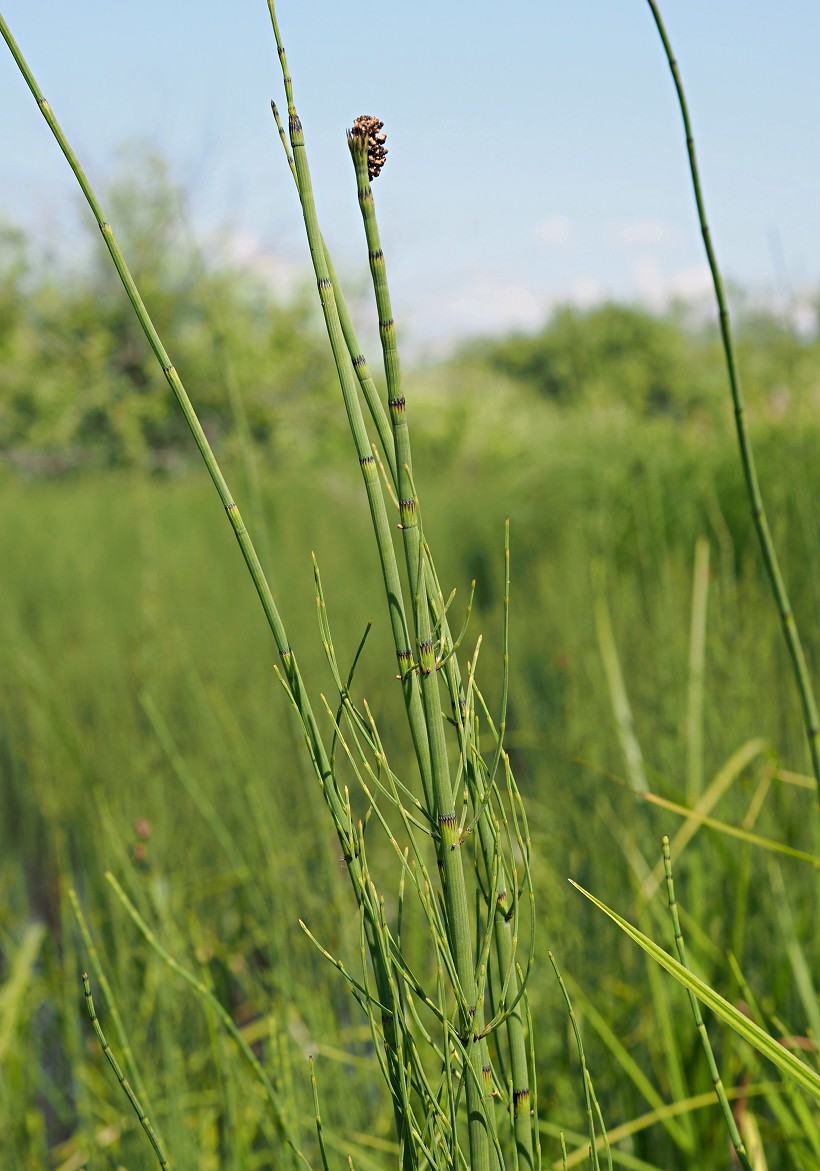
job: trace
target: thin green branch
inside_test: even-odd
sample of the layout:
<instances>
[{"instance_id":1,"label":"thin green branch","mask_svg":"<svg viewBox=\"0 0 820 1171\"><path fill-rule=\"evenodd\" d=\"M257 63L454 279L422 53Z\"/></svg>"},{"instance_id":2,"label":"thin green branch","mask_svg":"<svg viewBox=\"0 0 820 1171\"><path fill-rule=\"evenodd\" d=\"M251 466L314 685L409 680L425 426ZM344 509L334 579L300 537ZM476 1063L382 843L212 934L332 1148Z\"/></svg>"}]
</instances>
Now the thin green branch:
<instances>
[{"instance_id":1,"label":"thin green branch","mask_svg":"<svg viewBox=\"0 0 820 1171\"><path fill-rule=\"evenodd\" d=\"M94 1030L103 1052L153 1148L161 1169L170 1169L171 1165L146 1113L118 1063L107 1041L97 1016L92 997L88 974L83 971L82 980L87 1009Z\"/></svg>"},{"instance_id":2,"label":"thin green branch","mask_svg":"<svg viewBox=\"0 0 820 1171\"><path fill-rule=\"evenodd\" d=\"M656 0L647 0L672 76L683 124L691 178L699 223L712 280L718 310L720 330L734 411L735 424L742 466L754 524L797 682L817 787L820 793L820 721L812 683L796 621L790 604L765 509L756 469L751 439L747 429L743 393L737 364L731 323L723 280L708 226L692 127L679 67Z\"/></svg>"}]
</instances>

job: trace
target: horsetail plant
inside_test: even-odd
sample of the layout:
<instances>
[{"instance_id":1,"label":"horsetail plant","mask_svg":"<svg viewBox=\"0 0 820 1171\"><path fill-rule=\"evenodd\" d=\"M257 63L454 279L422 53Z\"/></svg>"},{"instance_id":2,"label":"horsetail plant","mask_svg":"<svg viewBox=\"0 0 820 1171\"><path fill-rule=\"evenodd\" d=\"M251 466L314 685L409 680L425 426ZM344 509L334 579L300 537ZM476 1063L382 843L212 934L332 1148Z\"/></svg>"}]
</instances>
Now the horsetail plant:
<instances>
[{"instance_id":1,"label":"horsetail plant","mask_svg":"<svg viewBox=\"0 0 820 1171\"><path fill-rule=\"evenodd\" d=\"M462 771L477 799L479 840L486 876L493 872L498 876L487 896L488 905L498 908L495 936L499 971L505 974L501 1002L508 1000L507 1025L512 1067L511 1099L518 1156L525 1167L533 1167L532 1132L529 1115L529 1082L524 1036L518 1002L518 982L513 956L515 949L508 915L511 880L497 845L486 806L502 751L506 707L509 598L509 543L505 550L505 663L502 714L485 795L480 792L481 779L476 773L475 721L462 718L474 710L465 703L453 641L449 635L441 594L421 534L421 515L413 481L406 398L402 386L395 328L386 270L386 262L380 238L371 183L380 173L387 154L382 121L368 115L357 118L347 138L356 173L358 198L364 226L376 304L399 479L399 509L409 582L419 581L422 575L434 586L439 602L441 644L454 648L447 656L447 682L454 720L462 742ZM429 617L425 605L416 603L418 646L431 640ZM487 1058L481 1063L485 1079L491 1076Z\"/></svg>"},{"instance_id":2,"label":"horsetail plant","mask_svg":"<svg viewBox=\"0 0 820 1171\"><path fill-rule=\"evenodd\" d=\"M373 473L374 464L350 370L361 364L358 353L347 350L316 214L301 122L297 111L274 4L268 2L286 92L290 149L323 313L366 488L378 546L402 682L427 805L436 834L436 848L442 876L446 932L454 990L460 1014L460 1040L467 1050L466 1083L470 1158L474 1167L488 1166L490 1138L496 1144L494 1118L488 1117L484 1093L492 1088L492 1069L484 1040L483 997L487 951L483 948L477 972L471 937L461 833L449 767L437 670L435 621L446 661L446 621L443 608L436 614L436 597L427 591L431 574L412 474L409 432L384 261L374 212L371 182L379 173L387 155L380 121L367 115L358 119L347 137L354 162L375 291L387 383L408 588L412 591L417 662L412 655L393 546L384 522L384 502ZM528 1107L529 1090L520 1087L515 1091L516 1115ZM493 844L492 892L498 888L498 838ZM520 1143L531 1165L530 1121L527 1117L527 1140ZM503 971L503 987L507 990L515 962L511 960ZM416 677L420 680L422 711L418 713ZM491 914L485 940L489 945L493 924ZM478 804L479 824L489 814ZM452 698L460 709L462 702L453 689ZM429 781L425 783L425 764L429 769Z\"/></svg>"},{"instance_id":3,"label":"horsetail plant","mask_svg":"<svg viewBox=\"0 0 820 1171\"><path fill-rule=\"evenodd\" d=\"M2 17L0 30L88 202L142 328L187 421L241 549L280 656L279 675L303 728L308 752L334 824L359 911L363 968L360 982L333 959L368 1016L376 1056L392 1099L401 1168L469 1166L477 1171L504 1167L510 1147L496 1116L496 1099L509 1119L513 1166L532 1171L541 1164L530 1086L535 1061L525 986L535 953L527 823L503 741L506 722L509 568L509 544L506 548L503 694L500 719L494 723L475 678L480 639L463 675L457 658L461 639L451 637L444 598L424 536L412 470L409 432L387 283L370 187L386 158L385 140L375 119L357 120L350 137L373 274L388 387L388 413L384 410L358 343L317 219L304 140L273 4L268 4L284 78L288 112L288 142L273 106L302 207L318 291L373 524L408 723L417 761L422 798L394 774L371 712L354 706L350 690L358 654L345 678L338 668L317 566L316 583L322 638L339 693L336 710L327 707L333 735L328 748L305 689L294 652L253 543L182 382L157 333L97 197ZM153 950L214 1010L265 1089L286 1143L304 1160L278 1105L276 1088L223 1009L201 981L172 958L111 875L115 892ZM393 926L368 861L366 837L369 824L380 825L400 864L399 916ZM416 892L435 963L434 979L410 966L404 942L405 887ZM362 414L359 391L368 406L398 500L406 580L402 581L373 447ZM366 817L358 822L339 769L345 759L369 805ZM528 953L523 971L518 964L521 898L529 904ZM479 743L479 726L486 723L492 750L487 760ZM426 863L431 841L441 878L434 881ZM455 728L453 776L445 727ZM397 814L405 841L400 843L391 824ZM504 1025L509 1056L502 1057L500 1026ZM446 716L439 679L443 679L451 713ZM326 1158L317 1106L317 1126L323 1165Z\"/></svg>"}]
</instances>

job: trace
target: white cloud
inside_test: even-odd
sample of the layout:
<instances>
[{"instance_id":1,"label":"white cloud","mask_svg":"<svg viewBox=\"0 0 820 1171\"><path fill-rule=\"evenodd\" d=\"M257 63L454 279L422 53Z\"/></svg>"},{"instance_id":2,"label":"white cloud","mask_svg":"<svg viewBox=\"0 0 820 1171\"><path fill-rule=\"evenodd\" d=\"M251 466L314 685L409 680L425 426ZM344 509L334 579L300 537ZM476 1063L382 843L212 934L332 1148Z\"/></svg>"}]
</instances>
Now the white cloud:
<instances>
[{"instance_id":1,"label":"white cloud","mask_svg":"<svg viewBox=\"0 0 820 1171\"><path fill-rule=\"evenodd\" d=\"M414 328L418 333L428 336L446 333L452 337L503 332L516 329L531 330L543 324L547 310L547 300L522 284L486 273L474 277L465 283L433 300L426 302L423 310L415 314Z\"/></svg>"},{"instance_id":2,"label":"white cloud","mask_svg":"<svg viewBox=\"0 0 820 1171\"><path fill-rule=\"evenodd\" d=\"M272 289L286 297L291 296L306 279L308 271L305 265L296 263L284 257L265 245L253 232L226 230L212 236L210 241L225 262L257 275Z\"/></svg>"},{"instance_id":3,"label":"white cloud","mask_svg":"<svg viewBox=\"0 0 820 1171\"><path fill-rule=\"evenodd\" d=\"M658 245L671 241L675 235L675 229L671 224L657 217L639 217L621 221L612 225L610 232L611 238L618 242L631 245L646 246Z\"/></svg>"},{"instance_id":4,"label":"white cloud","mask_svg":"<svg viewBox=\"0 0 820 1171\"><path fill-rule=\"evenodd\" d=\"M705 262L668 272L663 269L653 257L643 257L635 266L633 273L634 284L639 297L646 301L655 308L662 309L676 298L695 301L711 293L712 285L710 270Z\"/></svg>"},{"instance_id":5,"label":"white cloud","mask_svg":"<svg viewBox=\"0 0 820 1171\"><path fill-rule=\"evenodd\" d=\"M601 281L594 277L579 277L571 282L567 296L557 299L564 302L568 302L582 308L589 308L605 299L605 290Z\"/></svg>"},{"instance_id":6,"label":"white cloud","mask_svg":"<svg viewBox=\"0 0 820 1171\"><path fill-rule=\"evenodd\" d=\"M548 247L560 247L569 243L574 235L572 225L566 216L559 214L553 214L540 221L536 226L535 235L539 243Z\"/></svg>"}]
</instances>

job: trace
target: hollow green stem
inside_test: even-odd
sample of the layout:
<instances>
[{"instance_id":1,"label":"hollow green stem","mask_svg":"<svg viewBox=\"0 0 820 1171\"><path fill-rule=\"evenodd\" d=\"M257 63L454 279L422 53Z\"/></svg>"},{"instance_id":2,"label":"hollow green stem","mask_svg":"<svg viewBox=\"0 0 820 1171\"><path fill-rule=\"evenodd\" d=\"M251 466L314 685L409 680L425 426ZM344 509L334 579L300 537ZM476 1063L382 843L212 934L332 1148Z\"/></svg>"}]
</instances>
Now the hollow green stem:
<instances>
[{"instance_id":1,"label":"hollow green stem","mask_svg":"<svg viewBox=\"0 0 820 1171\"><path fill-rule=\"evenodd\" d=\"M449 937L457 974L463 1040L469 1056L471 1074L466 1078L471 1162L474 1171L485 1171L489 1166L488 1126L481 1091L481 1060L479 1044L473 1042L476 984L466 888L448 764L433 641L427 638L418 640L419 672L404 672L403 683L407 713L428 805L435 810L441 838L439 849ZM409 665L412 658L397 566L382 495L357 396L317 218L302 126L295 106L292 85L273 0L267 0L279 56L288 105L288 131L310 251L322 309L371 510L400 669ZM428 609L422 573L410 578L416 586L415 611L417 632L420 615ZM420 579L424 590L423 599L417 587Z\"/></svg>"},{"instance_id":2,"label":"hollow green stem","mask_svg":"<svg viewBox=\"0 0 820 1171\"><path fill-rule=\"evenodd\" d=\"M93 1028L102 1050L152 1146L161 1168L169 1169L171 1165L146 1113L118 1063L107 1041L97 1016L92 997L88 974L83 971L82 980L87 1009Z\"/></svg>"},{"instance_id":3,"label":"hollow green stem","mask_svg":"<svg viewBox=\"0 0 820 1171\"><path fill-rule=\"evenodd\" d=\"M97 222L113 262L146 337L181 408L231 524L281 657L283 682L302 723L314 767L323 787L357 897L363 889L354 846L346 823L344 805L331 771L329 759L304 687L295 656L252 541L183 384L159 337L119 247L112 229L87 177L4 20L0 15L0 31L44 117L79 184ZM380 994L389 994L389 985L375 958ZM230 1032L230 1017L222 1020ZM390 1024L386 1029L389 1044Z\"/></svg>"},{"instance_id":4,"label":"hollow green stem","mask_svg":"<svg viewBox=\"0 0 820 1171\"><path fill-rule=\"evenodd\" d=\"M399 480L401 526L409 581L418 586L414 611L425 719L430 745L434 808L442 840L440 851L451 944L463 993L473 1017L480 1011L476 1001L474 958L470 936L466 885L444 734L444 727L429 611L419 508L413 482L409 431L384 254L382 250L368 166L369 148L376 130L366 125L374 119L360 119L347 137L356 172L358 199L364 225L377 308ZM481 1070L480 1054L475 1055L476 1072ZM468 1078L468 1098L471 1082Z\"/></svg>"},{"instance_id":5,"label":"hollow green stem","mask_svg":"<svg viewBox=\"0 0 820 1171\"><path fill-rule=\"evenodd\" d=\"M747 430L744 402L724 284L707 220L691 122L679 68L656 0L647 0L661 41L672 76L684 128L691 179L701 233L710 270L718 309L720 330L734 411L735 424L742 466L754 524L797 682L815 778L820 791L820 720L810 675L794 614L789 600L764 505L756 469L751 439Z\"/></svg>"},{"instance_id":6,"label":"hollow green stem","mask_svg":"<svg viewBox=\"0 0 820 1171\"><path fill-rule=\"evenodd\" d=\"M426 798L430 798L430 760L419 686L414 674L406 675L406 668L412 660L409 631L405 613L400 579L375 458L372 452L360 406L350 356L342 329L334 288L326 261L326 252L318 221L302 127L293 99L293 89L278 25L273 0L267 0L282 70L288 105L288 130L299 196L324 319L367 496L388 604L389 615L409 724Z\"/></svg>"},{"instance_id":7,"label":"hollow green stem","mask_svg":"<svg viewBox=\"0 0 820 1171\"><path fill-rule=\"evenodd\" d=\"M383 454L390 470L393 486L397 485L398 481L389 422L363 352L359 344L346 301L327 246L322 238L322 245L330 279L333 287L342 330L351 360L370 414L377 431ZM298 190L298 178L293 156L290 151L286 134L275 101L271 101L271 108L290 169Z\"/></svg>"}]
</instances>

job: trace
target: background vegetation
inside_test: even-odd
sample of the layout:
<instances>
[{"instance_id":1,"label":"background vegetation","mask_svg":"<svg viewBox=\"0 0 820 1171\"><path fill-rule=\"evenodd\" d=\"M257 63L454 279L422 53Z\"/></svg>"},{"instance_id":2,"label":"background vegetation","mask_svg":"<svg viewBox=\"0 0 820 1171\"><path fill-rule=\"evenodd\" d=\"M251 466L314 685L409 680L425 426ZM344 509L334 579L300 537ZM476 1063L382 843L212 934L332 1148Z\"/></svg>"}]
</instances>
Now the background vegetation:
<instances>
[{"instance_id":1,"label":"background vegetation","mask_svg":"<svg viewBox=\"0 0 820 1171\"><path fill-rule=\"evenodd\" d=\"M355 970L360 937L333 835L273 670L260 615L170 397L106 262L59 273L9 228L0 260L0 564L4 566L0 627L0 999L0 1152L7 1167L151 1166L153 1156L102 1062L83 1010L79 972L89 964L66 898L70 884L79 890L157 1121L179 1168L282 1167L275 1124L240 1060L190 993L148 949L102 876L111 869L167 947L215 991L271 1073L309 1148L313 1126L305 1057L315 1055L328 1143L362 1168L390 1165L391 1109L373 1075L369 1033L337 975L299 930L298 918ZM583 1145L580 1073L545 951L555 951L571 985L603 1114L612 1127L654 1111L653 1122L620 1142L618 1158L630 1167L726 1167L728 1143L713 1105L672 1117L660 1107L711 1088L684 998L567 886L570 876L661 936L670 936L659 892L649 905L639 892L680 816L639 802L618 780L628 771L602 659L601 608L605 601L651 789L683 802L694 771L702 789L730 762L715 817L817 853L813 792L797 699L751 526L732 434L715 328L681 307L660 318L634 307L606 305L589 310L560 309L537 335L484 341L413 376L416 475L445 590L477 580L472 633L484 632L483 656L500 656L504 516L511 516L513 568L511 748L533 828L539 903L539 974L533 991L545 1157L559 1160L558 1127ZM156 161L115 188L112 214L160 332L167 337L215 446L262 520L264 557L314 695L331 686L313 612L311 549L320 562L341 660L351 659L367 620L377 618L357 679L400 760L410 756L382 670L389 648L361 495L328 356L307 297L284 299L245 271L204 267L163 166ZM693 965L727 997L800 1039L816 1024L793 946L800 939L804 967L817 971L817 891L812 869L702 827L675 865ZM771 517L811 665L820 657L820 539L816 503L820 495L820 322L802 334L773 312L747 311L739 322L740 358ZM759 1086L775 1077L747 1047L715 1028L719 1065L744 1123L762 1131L771 1167L820 1166L798 1103L784 1090L760 1103ZM694 548L704 537L710 550L702 746L688 724Z\"/></svg>"}]
</instances>

